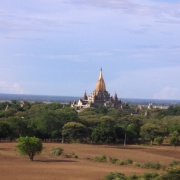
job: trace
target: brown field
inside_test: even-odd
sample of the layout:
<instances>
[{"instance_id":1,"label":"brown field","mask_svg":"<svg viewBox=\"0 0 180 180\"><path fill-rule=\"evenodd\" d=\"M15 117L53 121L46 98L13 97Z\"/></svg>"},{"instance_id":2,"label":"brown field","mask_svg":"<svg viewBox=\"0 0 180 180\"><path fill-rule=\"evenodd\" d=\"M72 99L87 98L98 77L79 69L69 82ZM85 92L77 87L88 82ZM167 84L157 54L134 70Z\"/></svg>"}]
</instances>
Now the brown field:
<instances>
[{"instance_id":1,"label":"brown field","mask_svg":"<svg viewBox=\"0 0 180 180\"><path fill-rule=\"evenodd\" d=\"M133 145L125 146L114 146L94 145L72 144L45 143L43 153L40 155L35 156L34 161L30 161L27 156L19 156L17 151L15 147L17 143L0 143L0 179L5 180L15 179L27 180L31 180L35 179L42 180L50 179L52 180L56 179L61 180L72 180L70 179L84 180L88 179L97 180L103 179L104 175L109 172L121 172L127 175L136 174L141 174L145 172L153 172L157 170L145 169L140 167L136 167L132 165L119 166L115 164L111 164L110 162L102 163L87 159L98 155L100 156L104 154L113 157L124 160L128 158L132 159L135 162L142 164L146 162L159 162L166 166L174 160L180 160L180 147L175 148L168 146L157 146L149 147ZM51 155L51 149L54 147L62 147L64 150L64 155L57 157ZM74 153L78 155L77 159L73 158L69 158L65 157L65 154L72 154Z\"/></svg>"}]
</instances>

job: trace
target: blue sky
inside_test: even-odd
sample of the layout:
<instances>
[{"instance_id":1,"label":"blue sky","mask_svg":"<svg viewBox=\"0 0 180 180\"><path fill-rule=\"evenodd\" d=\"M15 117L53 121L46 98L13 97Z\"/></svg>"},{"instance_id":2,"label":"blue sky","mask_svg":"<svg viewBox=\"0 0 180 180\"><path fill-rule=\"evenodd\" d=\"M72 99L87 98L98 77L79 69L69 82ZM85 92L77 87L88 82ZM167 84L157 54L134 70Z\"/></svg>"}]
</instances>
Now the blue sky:
<instances>
[{"instance_id":1,"label":"blue sky","mask_svg":"<svg viewBox=\"0 0 180 180\"><path fill-rule=\"evenodd\" d=\"M102 67L107 89L112 96L116 90L119 98L140 98L163 99L180 99L180 0L86 0L0 0L0 93L27 94L68 96L82 96L85 90L89 96L94 89L99 75L100 68Z\"/></svg>"}]
</instances>

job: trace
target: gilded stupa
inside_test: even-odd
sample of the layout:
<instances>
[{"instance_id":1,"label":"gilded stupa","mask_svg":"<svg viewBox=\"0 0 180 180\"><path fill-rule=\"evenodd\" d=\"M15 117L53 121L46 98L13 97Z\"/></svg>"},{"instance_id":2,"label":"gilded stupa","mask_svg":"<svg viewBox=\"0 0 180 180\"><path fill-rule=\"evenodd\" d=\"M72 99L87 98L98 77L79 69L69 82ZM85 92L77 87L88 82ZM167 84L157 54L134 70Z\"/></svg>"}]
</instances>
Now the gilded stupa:
<instances>
[{"instance_id":1,"label":"gilded stupa","mask_svg":"<svg viewBox=\"0 0 180 180\"><path fill-rule=\"evenodd\" d=\"M110 94L106 89L106 85L103 76L102 72L102 68L101 68L99 77L97 82L96 85L95 89L92 94L88 97L85 90L84 97L77 102L73 102L71 105L71 107L73 107L77 110L79 110L90 107L94 107L97 108L101 106L111 107L118 108L121 106L121 101L118 100L117 93L115 92L114 98L110 96Z\"/></svg>"},{"instance_id":2,"label":"gilded stupa","mask_svg":"<svg viewBox=\"0 0 180 180\"><path fill-rule=\"evenodd\" d=\"M102 71L102 67L101 69L98 81L96 85L96 89L94 90L97 92L101 91L102 92L106 91L106 86L103 78Z\"/></svg>"},{"instance_id":3,"label":"gilded stupa","mask_svg":"<svg viewBox=\"0 0 180 180\"><path fill-rule=\"evenodd\" d=\"M99 77L97 83L96 82L96 87L93 93L92 92L92 97L89 98L94 100L92 101L98 101L102 102L109 101L110 99L110 94L109 94L107 90L106 92L106 87L104 79L102 73L102 68L101 68Z\"/></svg>"}]
</instances>

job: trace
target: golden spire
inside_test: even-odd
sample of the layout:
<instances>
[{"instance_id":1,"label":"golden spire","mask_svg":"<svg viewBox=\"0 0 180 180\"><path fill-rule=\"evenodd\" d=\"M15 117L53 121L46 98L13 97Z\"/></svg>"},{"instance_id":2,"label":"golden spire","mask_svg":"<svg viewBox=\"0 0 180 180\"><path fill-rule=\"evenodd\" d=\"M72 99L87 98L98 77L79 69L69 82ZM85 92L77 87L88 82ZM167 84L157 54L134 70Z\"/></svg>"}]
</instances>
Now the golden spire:
<instances>
[{"instance_id":1,"label":"golden spire","mask_svg":"<svg viewBox=\"0 0 180 180\"><path fill-rule=\"evenodd\" d=\"M102 67L100 70L99 80L103 78L102 73Z\"/></svg>"},{"instance_id":2,"label":"golden spire","mask_svg":"<svg viewBox=\"0 0 180 180\"><path fill-rule=\"evenodd\" d=\"M100 92L98 91L104 92L102 91L106 91L106 87L105 84L102 73L102 68L101 68L99 77L98 82L97 82L95 91Z\"/></svg>"}]
</instances>

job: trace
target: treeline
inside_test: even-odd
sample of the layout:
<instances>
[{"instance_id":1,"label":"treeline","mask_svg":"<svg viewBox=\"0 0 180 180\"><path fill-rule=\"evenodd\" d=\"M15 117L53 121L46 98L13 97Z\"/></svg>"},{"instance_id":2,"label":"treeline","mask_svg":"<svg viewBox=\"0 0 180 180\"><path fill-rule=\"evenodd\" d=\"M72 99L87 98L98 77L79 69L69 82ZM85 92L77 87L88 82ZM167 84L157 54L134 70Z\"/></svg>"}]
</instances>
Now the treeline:
<instances>
[{"instance_id":1,"label":"treeline","mask_svg":"<svg viewBox=\"0 0 180 180\"><path fill-rule=\"evenodd\" d=\"M156 141L160 145L163 141L174 145L178 145L180 140L179 138L180 132L180 106L170 106L167 110L157 109L150 109L147 114L147 108L143 107L139 109L137 106L126 106L126 108L120 110L111 108L101 107L98 109L92 108L88 108L79 113L78 113L68 105L64 105L59 103L51 103L49 104L36 102L32 103L28 102L20 102L15 100L11 102L0 102L0 140L8 140L12 141L22 136L34 136L42 139L43 140L70 142L93 143L143 143Z\"/></svg>"}]
</instances>

